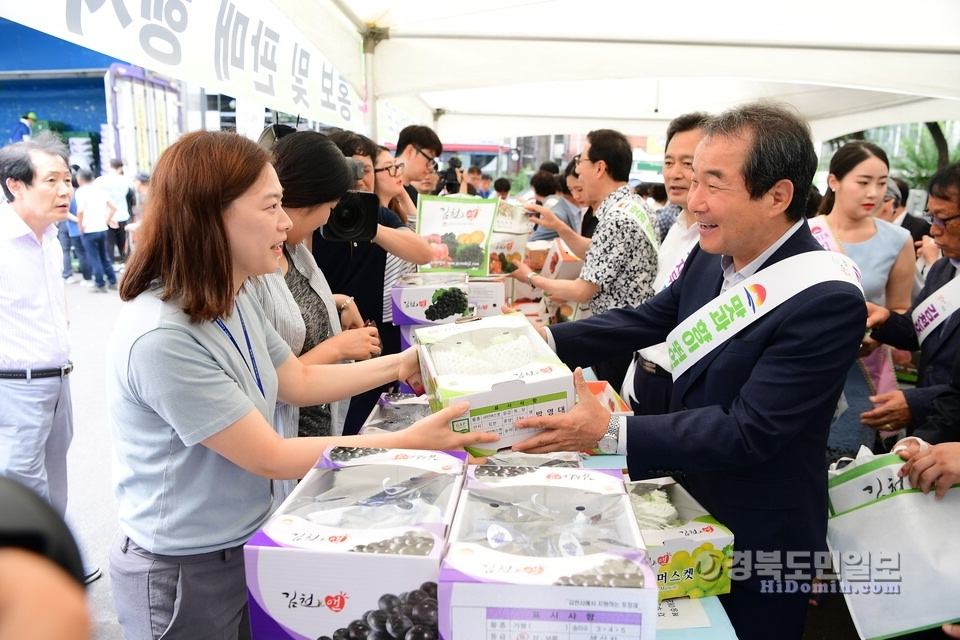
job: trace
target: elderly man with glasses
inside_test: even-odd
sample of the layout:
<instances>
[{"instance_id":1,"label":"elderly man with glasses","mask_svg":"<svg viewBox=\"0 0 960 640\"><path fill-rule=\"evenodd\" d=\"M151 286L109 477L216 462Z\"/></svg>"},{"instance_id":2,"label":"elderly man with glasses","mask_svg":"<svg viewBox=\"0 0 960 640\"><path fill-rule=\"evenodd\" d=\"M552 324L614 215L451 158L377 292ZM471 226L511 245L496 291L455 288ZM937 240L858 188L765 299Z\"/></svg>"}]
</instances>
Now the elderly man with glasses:
<instances>
[{"instance_id":1,"label":"elderly man with glasses","mask_svg":"<svg viewBox=\"0 0 960 640\"><path fill-rule=\"evenodd\" d=\"M924 423L933 410L933 401L949 389L953 362L960 343L960 292L960 222L955 220L960 217L960 163L938 170L932 177L928 186L929 198L925 215L930 223L930 239L943 255L930 267L923 287L906 313L894 313L885 308L868 303L868 327L872 327L871 338L899 349L921 352L916 388L894 391L870 397L876 407L860 415L863 424L882 431L906 429L908 435Z\"/></svg>"}]
</instances>

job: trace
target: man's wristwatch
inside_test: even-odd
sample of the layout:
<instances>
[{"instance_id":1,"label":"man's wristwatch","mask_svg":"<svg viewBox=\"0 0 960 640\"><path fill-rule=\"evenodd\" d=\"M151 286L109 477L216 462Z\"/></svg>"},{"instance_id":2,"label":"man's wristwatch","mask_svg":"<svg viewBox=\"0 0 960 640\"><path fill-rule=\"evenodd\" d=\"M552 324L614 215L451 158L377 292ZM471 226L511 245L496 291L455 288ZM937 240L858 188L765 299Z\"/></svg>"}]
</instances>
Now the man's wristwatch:
<instances>
[{"instance_id":1,"label":"man's wristwatch","mask_svg":"<svg viewBox=\"0 0 960 640\"><path fill-rule=\"evenodd\" d=\"M617 453L619 442L620 416L616 415L611 415L606 432L599 441L597 447L603 454L613 454Z\"/></svg>"},{"instance_id":2,"label":"man's wristwatch","mask_svg":"<svg viewBox=\"0 0 960 640\"><path fill-rule=\"evenodd\" d=\"M526 279L526 283L527 285L532 287L532 277L536 274L532 271L531 271L527 274Z\"/></svg>"}]
</instances>

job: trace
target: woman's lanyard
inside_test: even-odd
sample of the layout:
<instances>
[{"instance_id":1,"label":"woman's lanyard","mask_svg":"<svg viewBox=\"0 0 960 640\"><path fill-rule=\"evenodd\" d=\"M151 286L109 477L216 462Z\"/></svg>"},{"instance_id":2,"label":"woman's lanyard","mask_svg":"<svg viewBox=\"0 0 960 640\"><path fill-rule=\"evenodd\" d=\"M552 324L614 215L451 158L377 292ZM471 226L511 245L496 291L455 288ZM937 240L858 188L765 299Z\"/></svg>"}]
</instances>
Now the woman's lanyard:
<instances>
[{"instance_id":1,"label":"woman's lanyard","mask_svg":"<svg viewBox=\"0 0 960 640\"><path fill-rule=\"evenodd\" d=\"M261 380L251 343L239 305L236 308L241 324L248 349L253 373L258 387L263 397L265 397L264 389ZM231 341L246 364L241 348L228 328L222 320L218 317L215 321L218 325Z\"/></svg>"}]
</instances>

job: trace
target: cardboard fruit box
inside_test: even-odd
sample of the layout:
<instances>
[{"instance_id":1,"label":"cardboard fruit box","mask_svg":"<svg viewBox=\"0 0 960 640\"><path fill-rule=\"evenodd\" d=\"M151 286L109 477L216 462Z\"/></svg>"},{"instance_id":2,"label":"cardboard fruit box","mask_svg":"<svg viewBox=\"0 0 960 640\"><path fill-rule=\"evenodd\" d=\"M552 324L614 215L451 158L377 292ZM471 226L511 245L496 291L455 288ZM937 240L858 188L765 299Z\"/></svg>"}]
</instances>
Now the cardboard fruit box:
<instances>
[{"instance_id":1,"label":"cardboard fruit box","mask_svg":"<svg viewBox=\"0 0 960 640\"><path fill-rule=\"evenodd\" d=\"M468 281L468 299L475 315L483 317L503 314L502 307L506 301L508 288L512 285L507 282L508 278L501 276L492 276L488 277L470 277Z\"/></svg>"},{"instance_id":2,"label":"cardboard fruit box","mask_svg":"<svg viewBox=\"0 0 960 640\"><path fill-rule=\"evenodd\" d=\"M470 276L483 276L505 274L511 270L510 263L514 260L521 261L532 226L522 209L509 205L498 199L482 199L474 197L447 196L443 197L422 195L418 200L417 233L427 239L433 251L433 258L429 264L419 266L418 272L466 271Z\"/></svg>"},{"instance_id":3,"label":"cardboard fruit box","mask_svg":"<svg viewBox=\"0 0 960 640\"><path fill-rule=\"evenodd\" d=\"M593 394L605 407L613 415L633 416L633 411L612 386L610 383L604 380L597 381L586 381L588 387Z\"/></svg>"},{"instance_id":4,"label":"cardboard fruit box","mask_svg":"<svg viewBox=\"0 0 960 640\"><path fill-rule=\"evenodd\" d=\"M451 421L451 428L458 432L488 431L500 434L500 440L492 444L469 449L475 455L487 455L533 436L537 430L515 428L514 422L521 418L570 412L575 396L572 374L520 312L477 319L471 322L422 327L415 330L419 351L422 381L434 412L453 403L467 401L471 406L465 415Z\"/></svg>"},{"instance_id":5,"label":"cardboard fruit box","mask_svg":"<svg viewBox=\"0 0 960 640\"><path fill-rule=\"evenodd\" d=\"M253 638L267 640L330 637L366 637L370 629L385 628L390 618L400 613L407 619L396 623L401 626L421 625L436 638L438 614L436 592L441 555L462 483L466 454L411 450L366 449L334 447L327 450L316 468L312 469L264 526L244 547L247 586Z\"/></svg>"},{"instance_id":6,"label":"cardboard fruit box","mask_svg":"<svg viewBox=\"0 0 960 640\"><path fill-rule=\"evenodd\" d=\"M644 493L652 489L662 489L678 513L673 527L660 530L645 528L641 517L640 530L656 575L660 600L678 597L698 598L729 593L733 548L733 533L715 519L682 487L671 478L658 478L626 484L628 494Z\"/></svg>"},{"instance_id":7,"label":"cardboard fruit box","mask_svg":"<svg viewBox=\"0 0 960 640\"><path fill-rule=\"evenodd\" d=\"M450 323L469 315L482 317L503 314L502 307L507 299L505 293L510 283L503 277L467 277L464 271L445 273L421 273L404 275L392 289L393 323L400 327L401 348L405 349L417 343L413 330L419 326ZM451 287L465 292L465 298L456 292L450 293ZM451 298L444 302L440 297Z\"/></svg>"},{"instance_id":8,"label":"cardboard fruit box","mask_svg":"<svg viewBox=\"0 0 960 640\"><path fill-rule=\"evenodd\" d=\"M440 636L446 640L483 640L503 638L654 638L657 615L655 578L647 560L619 472L558 467L494 468L470 466L451 531L447 551L442 562L438 594L440 606Z\"/></svg>"},{"instance_id":9,"label":"cardboard fruit box","mask_svg":"<svg viewBox=\"0 0 960 640\"><path fill-rule=\"evenodd\" d=\"M470 313L468 278L465 272L442 272L440 273L419 273L402 275L396 284L391 289L392 312L393 324L400 326L413 325L450 323Z\"/></svg>"},{"instance_id":10,"label":"cardboard fruit box","mask_svg":"<svg viewBox=\"0 0 960 640\"><path fill-rule=\"evenodd\" d=\"M543 277L553 279L574 280L578 278L584 262L573 253L562 239L557 238L552 241L551 246L539 275Z\"/></svg>"}]
</instances>

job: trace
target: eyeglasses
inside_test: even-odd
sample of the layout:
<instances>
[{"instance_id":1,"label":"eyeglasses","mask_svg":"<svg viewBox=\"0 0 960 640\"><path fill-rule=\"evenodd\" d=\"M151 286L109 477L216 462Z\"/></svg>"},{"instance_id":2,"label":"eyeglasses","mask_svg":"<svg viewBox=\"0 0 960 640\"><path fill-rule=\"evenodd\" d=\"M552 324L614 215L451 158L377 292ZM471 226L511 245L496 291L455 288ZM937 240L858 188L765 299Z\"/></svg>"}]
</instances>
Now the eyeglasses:
<instances>
[{"instance_id":1,"label":"eyeglasses","mask_svg":"<svg viewBox=\"0 0 960 640\"><path fill-rule=\"evenodd\" d=\"M404 167L404 163L399 163L392 165L375 169L374 172L375 173L386 171L390 177L395 177L401 173Z\"/></svg>"},{"instance_id":2,"label":"eyeglasses","mask_svg":"<svg viewBox=\"0 0 960 640\"><path fill-rule=\"evenodd\" d=\"M575 169L580 167L579 166L583 163L589 162L594 163L589 157L584 158L580 155L576 155L574 159L575 165Z\"/></svg>"},{"instance_id":3,"label":"eyeglasses","mask_svg":"<svg viewBox=\"0 0 960 640\"><path fill-rule=\"evenodd\" d=\"M955 219L960 218L960 214L943 218L938 217L930 214L928 209L923 211L923 216L926 221L942 230L946 228L946 223Z\"/></svg>"},{"instance_id":4,"label":"eyeglasses","mask_svg":"<svg viewBox=\"0 0 960 640\"><path fill-rule=\"evenodd\" d=\"M437 164L436 159L426 154L420 147L414 146L414 147L418 153L428 160L428 168L432 171L437 169Z\"/></svg>"}]
</instances>

